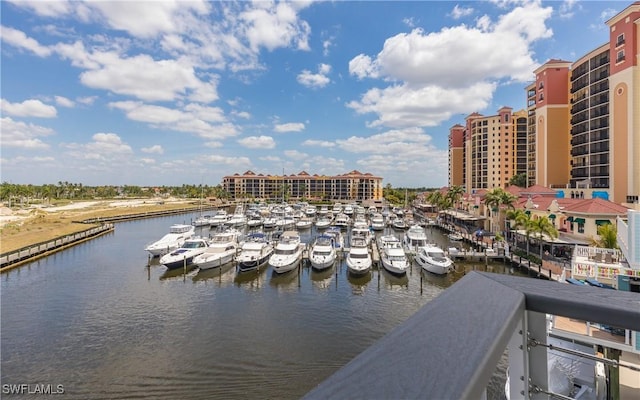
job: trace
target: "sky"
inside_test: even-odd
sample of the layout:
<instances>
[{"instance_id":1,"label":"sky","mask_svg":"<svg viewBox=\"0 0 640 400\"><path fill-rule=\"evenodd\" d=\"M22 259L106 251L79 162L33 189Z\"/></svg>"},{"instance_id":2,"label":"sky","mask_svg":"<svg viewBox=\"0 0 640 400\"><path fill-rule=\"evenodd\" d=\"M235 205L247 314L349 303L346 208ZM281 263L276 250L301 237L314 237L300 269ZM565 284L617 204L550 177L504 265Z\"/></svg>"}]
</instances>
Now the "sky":
<instances>
[{"instance_id":1,"label":"sky","mask_svg":"<svg viewBox=\"0 0 640 400\"><path fill-rule=\"evenodd\" d=\"M526 107L525 86L534 80L533 70L550 59L574 61L610 40L605 22L633 2L608 1L357 1L237 2L184 0L110 1L1 1L1 128L0 181L37 185L67 182L91 186L106 185L169 186L221 184L223 177L247 171L267 175L297 174L340 175L354 170L382 177L384 187L446 187L447 183L449 129L474 111L489 117L504 105L517 111Z\"/></svg>"}]
</instances>

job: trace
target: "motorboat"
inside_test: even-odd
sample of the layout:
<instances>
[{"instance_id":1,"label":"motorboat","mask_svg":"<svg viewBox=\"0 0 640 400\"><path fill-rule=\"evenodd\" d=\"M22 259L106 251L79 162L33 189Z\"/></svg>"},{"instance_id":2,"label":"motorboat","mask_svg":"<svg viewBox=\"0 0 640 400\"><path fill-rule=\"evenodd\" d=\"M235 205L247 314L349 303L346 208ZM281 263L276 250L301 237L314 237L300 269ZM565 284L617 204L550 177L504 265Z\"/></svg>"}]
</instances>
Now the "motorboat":
<instances>
[{"instance_id":1,"label":"motorboat","mask_svg":"<svg viewBox=\"0 0 640 400\"><path fill-rule=\"evenodd\" d=\"M304 212L305 215L310 218L314 218L316 216L317 212L317 207L313 205L307 205L309 206L305 207Z\"/></svg>"},{"instance_id":2,"label":"motorboat","mask_svg":"<svg viewBox=\"0 0 640 400\"><path fill-rule=\"evenodd\" d=\"M245 240L236 259L237 263L238 272L246 272L256 270L265 265L273 253L274 252L274 248L268 241L265 234L261 232L257 232L247 235Z\"/></svg>"},{"instance_id":3,"label":"motorboat","mask_svg":"<svg viewBox=\"0 0 640 400\"><path fill-rule=\"evenodd\" d=\"M337 202L333 204L332 211L335 216L336 215L342 212L343 208L342 204L338 202Z\"/></svg>"},{"instance_id":4,"label":"motorboat","mask_svg":"<svg viewBox=\"0 0 640 400\"><path fill-rule=\"evenodd\" d=\"M326 216L319 216L315 222L315 225L317 229L323 229L327 228L331 225L332 221L332 219L325 215Z\"/></svg>"},{"instance_id":5,"label":"motorboat","mask_svg":"<svg viewBox=\"0 0 640 400\"><path fill-rule=\"evenodd\" d=\"M447 235L449 239L449 240L454 241L459 241L463 240L463 236L458 233L451 233Z\"/></svg>"},{"instance_id":6,"label":"motorboat","mask_svg":"<svg viewBox=\"0 0 640 400\"><path fill-rule=\"evenodd\" d=\"M211 237L209 245L202 254L201 254L193 258L193 263L202 270L207 269L216 268L226 264L234 260L240 246L240 240L242 233L235 229L232 228L215 234Z\"/></svg>"},{"instance_id":7,"label":"motorboat","mask_svg":"<svg viewBox=\"0 0 640 400\"><path fill-rule=\"evenodd\" d=\"M363 220L357 220L354 224L351 230L351 237L353 238L360 237L364 239L367 245L369 245L371 240L372 234L368 224Z\"/></svg>"},{"instance_id":8,"label":"motorboat","mask_svg":"<svg viewBox=\"0 0 640 400\"><path fill-rule=\"evenodd\" d=\"M346 258L347 267L349 272L354 275L362 275L370 272L372 265L372 258L365 239L361 237L355 237L351 239L349 251Z\"/></svg>"},{"instance_id":9,"label":"motorboat","mask_svg":"<svg viewBox=\"0 0 640 400\"><path fill-rule=\"evenodd\" d=\"M268 216L264 218L262 222L263 229L274 229L276 226L276 222L277 222L276 218L275 218L271 216Z\"/></svg>"},{"instance_id":10,"label":"motorboat","mask_svg":"<svg viewBox=\"0 0 640 400\"><path fill-rule=\"evenodd\" d=\"M195 232L195 228L193 225L183 224L174 224L169 227L169 232L157 241L150 244L145 248L153 257L157 257L166 254L179 248L185 241L193 236Z\"/></svg>"},{"instance_id":11,"label":"motorboat","mask_svg":"<svg viewBox=\"0 0 640 400\"><path fill-rule=\"evenodd\" d=\"M318 236L312 245L309 258L312 268L318 270L322 270L331 266L332 266L337 258L337 253L334 244L335 236L323 234L323 235Z\"/></svg>"},{"instance_id":12,"label":"motorboat","mask_svg":"<svg viewBox=\"0 0 640 400\"><path fill-rule=\"evenodd\" d=\"M332 236L333 240L333 244L337 252L341 252L344 251L344 237L342 234L341 230L337 227L329 227L324 233L324 235Z\"/></svg>"},{"instance_id":13,"label":"motorboat","mask_svg":"<svg viewBox=\"0 0 640 400\"><path fill-rule=\"evenodd\" d=\"M217 227L222 226L226 224L230 216L228 214L226 210L219 210L210 220L210 226L213 227Z\"/></svg>"},{"instance_id":14,"label":"motorboat","mask_svg":"<svg viewBox=\"0 0 640 400\"><path fill-rule=\"evenodd\" d=\"M237 205L234 212L225 224L225 226L232 227L244 227L247 223L247 217L245 214L243 205Z\"/></svg>"},{"instance_id":15,"label":"motorboat","mask_svg":"<svg viewBox=\"0 0 640 400\"><path fill-rule=\"evenodd\" d=\"M208 226L212 225L211 224L212 215L206 214L200 216L193 221L192 225L196 227Z\"/></svg>"},{"instance_id":16,"label":"motorboat","mask_svg":"<svg viewBox=\"0 0 640 400\"><path fill-rule=\"evenodd\" d=\"M280 237L279 240L274 249L274 253L270 257L268 261L269 265L273 268L274 272L279 273L284 273L293 270L297 268L302 258L302 254L304 246L301 241L300 234L296 231L284 231Z\"/></svg>"},{"instance_id":17,"label":"motorboat","mask_svg":"<svg viewBox=\"0 0 640 400\"><path fill-rule=\"evenodd\" d=\"M254 228L259 227L263 225L263 217L259 214L251 214L253 215L249 216L246 223L249 228Z\"/></svg>"},{"instance_id":18,"label":"motorboat","mask_svg":"<svg viewBox=\"0 0 640 400\"><path fill-rule=\"evenodd\" d=\"M392 227L397 230L404 230L408 228L407 224L403 218L399 216L396 216L392 223Z\"/></svg>"},{"instance_id":19,"label":"motorboat","mask_svg":"<svg viewBox=\"0 0 640 400\"><path fill-rule=\"evenodd\" d=\"M190 266L192 264L195 257L205 252L209 244L208 239L197 237L192 237L192 238L185 240L183 244L177 249L160 257L159 263L170 269L174 269L186 266Z\"/></svg>"},{"instance_id":20,"label":"motorboat","mask_svg":"<svg viewBox=\"0 0 640 400\"><path fill-rule=\"evenodd\" d=\"M428 243L427 236L425 229L419 225L413 223L405 233L403 240L404 244L409 251L415 252L417 247L424 246Z\"/></svg>"},{"instance_id":21,"label":"motorboat","mask_svg":"<svg viewBox=\"0 0 640 400\"><path fill-rule=\"evenodd\" d=\"M405 274L410 265L400 239L393 235L385 235L378 238L378 243L381 263L385 270L396 275L401 275Z\"/></svg>"},{"instance_id":22,"label":"motorboat","mask_svg":"<svg viewBox=\"0 0 640 400\"><path fill-rule=\"evenodd\" d=\"M386 225L384 217L381 213L374 213L371 217L371 229L375 231L383 231Z\"/></svg>"},{"instance_id":23,"label":"motorboat","mask_svg":"<svg viewBox=\"0 0 640 400\"><path fill-rule=\"evenodd\" d=\"M301 218L295 222L295 225L296 229L308 229L312 227L313 225L313 220L310 218Z\"/></svg>"},{"instance_id":24,"label":"motorboat","mask_svg":"<svg viewBox=\"0 0 640 400\"><path fill-rule=\"evenodd\" d=\"M348 227L351 221L350 222L350 217L346 214L341 212L335 216L333 224L341 229L346 230Z\"/></svg>"},{"instance_id":25,"label":"motorboat","mask_svg":"<svg viewBox=\"0 0 640 400\"><path fill-rule=\"evenodd\" d=\"M342 212L348 216L350 217L352 216L354 212L354 208L352 204L347 204L345 205L344 206Z\"/></svg>"},{"instance_id":26,"label":"motorboat","mask_svg":"<svg viewBox=\"0 0 640 400\"><path fill-rule=\"evenodd\" d=\"M449 273L453 268L453 263L450 258L446 256L443 250L435 244L428 244L424 246L418 247L415 260L421 267L427 271L435 274L442 275Z\"/></svg>"}]
</instances>

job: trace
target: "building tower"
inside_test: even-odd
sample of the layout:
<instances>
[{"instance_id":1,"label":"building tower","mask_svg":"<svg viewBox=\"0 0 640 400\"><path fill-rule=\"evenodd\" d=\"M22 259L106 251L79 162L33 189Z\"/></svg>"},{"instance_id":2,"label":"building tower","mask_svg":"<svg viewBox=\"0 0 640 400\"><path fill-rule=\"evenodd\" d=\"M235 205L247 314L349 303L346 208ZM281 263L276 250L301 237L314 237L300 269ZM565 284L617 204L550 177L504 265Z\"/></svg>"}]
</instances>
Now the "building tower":
<instances>
[{"instance_id":1,"label":"building tower","mask_svg":"<svg viewBox=\"0 0 640 400\"><path fill-rule=\"evenodd\" d=\"M464 126L457 124L450 128L448 148L449 153L448 184L449 187L456 186L462 186L464 183Z\"/></svg>"}]
</instances>

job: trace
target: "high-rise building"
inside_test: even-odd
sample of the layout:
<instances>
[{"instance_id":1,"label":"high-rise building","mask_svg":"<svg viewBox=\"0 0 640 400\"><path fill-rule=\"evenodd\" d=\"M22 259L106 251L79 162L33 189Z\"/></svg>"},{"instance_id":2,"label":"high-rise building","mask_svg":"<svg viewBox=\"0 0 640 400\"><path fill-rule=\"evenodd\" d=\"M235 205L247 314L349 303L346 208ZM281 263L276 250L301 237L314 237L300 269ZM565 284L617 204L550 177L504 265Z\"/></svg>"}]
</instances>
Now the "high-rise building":
<instances>
[{"instance_id":1,"label":"high-rise building","mask_svg":"<svg viewBox=\"0 0 640 400\"><path fill-rule=\"evenodd\" d=\"M478 189L488 189L496 187L506 187L511 179L517 174L526 173L526 159L527 113L523 110L513 113L512 108L505 106L498 110L498 114L491 116L484 116L478 113L473 113L466 117L466 125L464 129L463 171L463 185L468 193ZM450 159L450 170L456 170L456 160Z\"/></svg>"},{"instance_id":2,"label":"high-rise building","mask_svg":"<svg viewBox=\"0 0 640 400\"><path fill-rule=\"evenodd\" d=\"M624 202L638 205L640 198L640 44L640 2L636 1L624 10L606 22L610 30L609 51L610 64L609 69L609 124L610 138L609 149L610 174L609 183L611 199L615 202Z\"/></svg>"},{"instance_id":3,"label":"high-rise building","mask_svg":"<svg viewBox=\"0 0 640 400\"><path fill-rule=\"evenodd\" d=\"M462 186L464 183L464 126L457 124L450 128L449 139L449 157L448 180L448 187L457 186Z\"/></svg>"}]
</instances>

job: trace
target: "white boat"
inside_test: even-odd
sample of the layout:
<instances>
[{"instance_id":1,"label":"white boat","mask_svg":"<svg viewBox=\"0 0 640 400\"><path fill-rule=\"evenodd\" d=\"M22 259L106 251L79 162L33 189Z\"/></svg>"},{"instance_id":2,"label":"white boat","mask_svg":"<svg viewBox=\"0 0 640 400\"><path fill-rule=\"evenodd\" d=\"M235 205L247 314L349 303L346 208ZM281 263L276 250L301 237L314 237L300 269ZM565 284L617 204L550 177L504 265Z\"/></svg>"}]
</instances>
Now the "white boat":
<instances>
[{"instance_id":1,"label":"white boat","mask_svg":"<svg viewBox=\"0 0 640 400\"><path fill-rule=\"evenodd\" d=\"M461 241L463 238L460 234L456 233L451 233L447 235L450 240L453 241Z\"/></svg>"},{"instance_id":2,"label":"white boat","mask_svg":"<svg viewBox=\"0 0 640 400\"><path fill-rule=\"evenodd\" d=\"M207 214L206 215L202 215L195 219L192 224L196 227L209 226L211 225L211 222L212 216Z\"/></svg>"},{"instance_id":3,"label":"white boat","mask_svg":"<svg viewBox=\"0 0 640 400\"><path fill-rule=\"evenodd\" d=\"M334 215L336 215L342 212L343 208L342 204L337 202L336 204L335 202L332 208L332 211Z\"/></svg>"},{"instance_id":4,"label":"white boat","mask_svg":"<svg viewBox=\"0 0 640 400\"><path fill-rule=\"evenodd\" d=\"M308 229L312 227L313 223L313 220L309 218L302 218L295 222L295 225L296 229L300 229L300 230L304 229Z\"/></svg>"},{"instance_id":5,"label":"white boat","mask_svg":"<svg viewBox=\"0 0 640 400\"><path fill-rule=\"evenodd\" d=\"M234 227L244 227L247 223L247 217L245 214L243 205L237 205L234 212L225 224L225 226Z\"/></svg>"},{"instance_id":6,"label":"white boat","mask_svg":"<svg viewBox=\"0 0 640 400\"><path fill-rule=\"evenodd\" d=\"M268 242L264 233L260 232L256 232L248 235L241 247L240 252L237 257L237 262L238 272L245 272L259 269L267 263L274 251L273 246Z\"/></svg>"},{"instance_id":7,"label":"white boat","mask_svg":"<svg viewBox=\"0 0 640 400\"><path fill-rule=\"evenodd\" d=\"M365 221L359 220L354 223L354 224L351 230L351 235L352 239L355 238L360 237L364 239L367 245L369 245L371 240L372 234L367 223Z\"/></svg>"},{"instance_id":8,"label":"white boat","mask_svg":"<svg viewBox=\"0 0 640 400\"><path fill-rule=\"evenodd\" d=\"M332 266L337 258L337 253L334 244L334 236L324 234L317 237L311 248L309 258L312 268L318 270L322 270Z\"/></svg>"},{"instance_id":9,"label":"white boat","mask_svg":"<svg viewBox=\"0 0 640 400\"><path fill-rule=\"evenodd\" d=\"M263 225L263 218L261 215L257 214L252 214L254 215L249 216L246 223L249 228L254 228L259 227Z\"/></svg>"},{"instance_id":10,"label":"white boat","mask_svg":"<svg viewBox=\"0 0 640 400\"><path fill-rule=\"evenodd\" d=\"M384 217L381 213L376 213L371 216L371 228L375 231L383 231L386 225Z\"/></svg>"},{"instance_id":11,"label":"white boat","mask_svg":"<svg viewBox=\"0 0 640 400\"><path fill-rule=\"evenodd\" d=\"M170 226L169 233L165 234L162 238L146 247L145 250L149 252L154 258L168 253L179 248L185 241L193 236L196 228L192 225L182 224L175 224Z\"/></svg>"},{"instance_id":12,"label":"white boat","mask_svg":"<svg viewBox=\"0 0 640 400\"><path fill-rule=\"evenodd\" d=\"M308 217L312 218L316 216L317 212L317 207L313 205L307 205L304 210L304 214Z\"/></svg>"},{"instance_id":13,"label":"white boat","mask_svg":"<svg viewBox=\"0 0 640 400\"><path fill-rule=\"evenodd\" d=\"M351 204L346 204L343 208L342 212L348 216L350 217L353 215L354 211L354 206Z\"/></svg>"},{"instance_id":14,"label":"white boat","mask_svg":"<svg viewBox=\"0 0 640 400\"><path fill-rule=\"evenodd\" d=\"M452 270L453 266L451 259L446 256L441 248L433 244L427 244L426 246L422 246L417 249L417 253L414 260L425 270L435 274L442 275L449 273Z\"/></svg>"},{"instance_id":15,"label":"white boat","mask_svg":"<svg viewBox=\"0 0 640 400\"><path fill-rule=\"evenodd\" d=\"M387 271L395 275L401 275L405 274L410 265L405 252L403 248L402 243L398 238L393 235L385 235L378 238L378 243L380 255L380 259L383 266Z\"/></svg>"},{"instance_id":16,"label":"white boat","mask_svg":"<svg viewBox=\"0 0 640 400\"><path fill-rule=\"evenodd\" d=\"M268 263L276 273L283 273L294 270L299 264L302 258L302 254L304 246L301 242L300 234L296 231L284 231L275 247L274 252L269 259Z\"/></svg>"},{"instance_id":17,"label":"white boat","mask_svg":"<svg viewBox=\"0 0 640 400\"><path fill-rule=\"evenodd\" d=\"M336 226L340 228L341 229L346 230L348 227L350 223L350 217L344 213L338 213L334 219L334 226Z\"/></svg>"},{"instance_id":18,"label":"white boat","mask_svg":"<svg viewBox=\"0 0 640 400\"><path fill-rule=\"evenodd\" d=\"M262 225L264 229L274 229L276 226L276 222L277 222L276 218L269 216L268 216L264 218L263 221Z\"/></svg>"},{"instance_id":19,"label":"white boat","mask_svg":"<svg viewBox=\"0 0 640 400\"><path fill-rule=\"evenodd\" d=\"M341 252L344 251L344 237L342 234L341 230L337 227L329 227L324 233L324 235L328 235L332 237L334 246L337 252Z\"/></svg>"},{"instance_id":20,"label":"white boat","mask_svg":"<svg viewBox=\"0 0 640 400\"><path fill-rule=\"evenodd\" d=\"M368 247L364 238L356 237L351 239L350 248L346 260L347 267L349 272L354 275L362 275L370 272L372 265L372 259Z\"/></svg>"},{"instance_id":21,"label":"white boat","mask_svg":"<svg viewBox=\"0 0 640 400\"><path fill-rule=\"evenodd\" d=\"M404 244L409 251L415 252L417 247L425 246L428 242L426 232L424 228L416 224L412 224L409 228L405 233L403 240Z\"/></svg>"},{"instance_id":22,"label":"white boat","mask_svg":"<svg viewBox=\"0 0 640 400\"><path fill-rule=\"evenodd\" d=\"M394 229L401 230L407 229L408 227L405 221L402 217L398 216L396 216L392 223L392 226Z\"/></svg>"},{"instance_id":23,"label":"white boat","mask_svg":"<svg viewBox=\"0 0 640 400\"><path fill-rule=\"evenodd\" d=\"M329 227L331 224L333 220L327 216L319 216L316 221L315 224L316 228L320 229L324 229Z\"/></svg>"},{"instance_id":24,"label":"white boat","mask_svg":"<svg viewBox=\"0 0 640 400\"><path fill-rule=\"evenodd\" d=\"M209 245L204 252L193 259L193 264L194 264L201 269L207 269L216 268L226 264L234 260L240 245L241 232L235 229L230 229L214 234L209 241Z\"/></svg>"},{"instance_id":25,"label":"white boat","mask_svg":"<svg viewBox=\"0 0 640 400\"><path fill-rule=\"evenodd\" d=\"M180 268L184 266L188 266L192 264L195 257L205 252L210 242L204 238L199 238L192 237L184 242L181 247L169 253L164 255L160 258L159 263L165 266L169 269L173 269Z\"/></svg>"},{"instance_id":26,"label":"white boat","mask_svg":"<svg viewBox=\"0 0 640 400\"><path fill-rule=\"evenodd\" d=\"M211 218L210 223L211 227L218 227L224 225L228 221L229 217L228 213L224 210L220 210Z\"/></svg>"}]
</instances>

